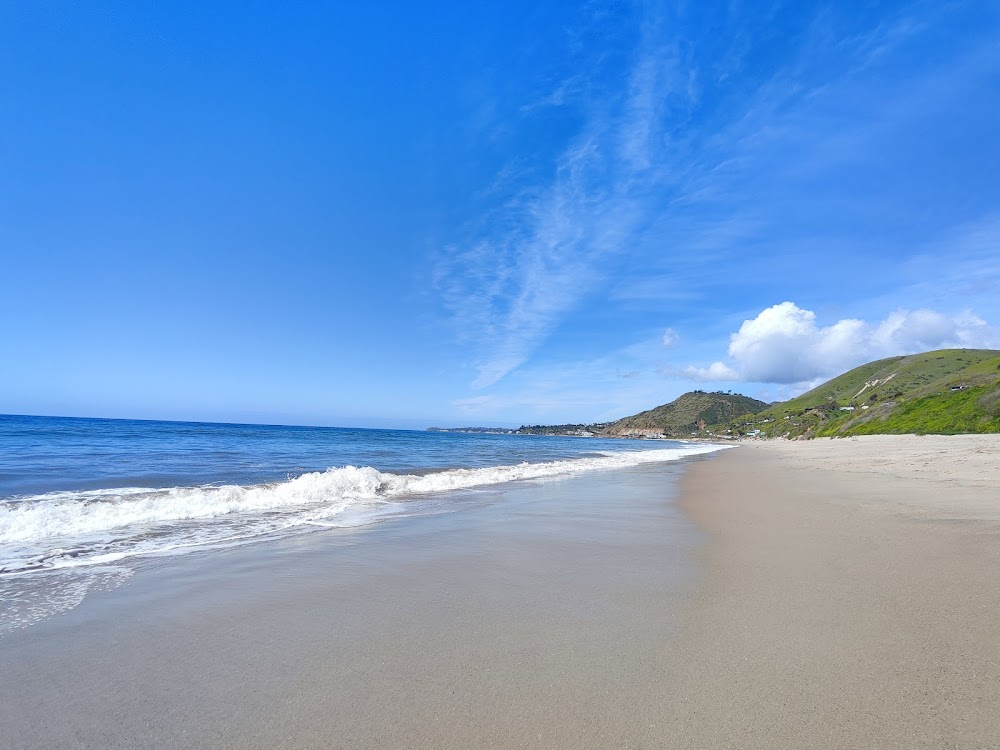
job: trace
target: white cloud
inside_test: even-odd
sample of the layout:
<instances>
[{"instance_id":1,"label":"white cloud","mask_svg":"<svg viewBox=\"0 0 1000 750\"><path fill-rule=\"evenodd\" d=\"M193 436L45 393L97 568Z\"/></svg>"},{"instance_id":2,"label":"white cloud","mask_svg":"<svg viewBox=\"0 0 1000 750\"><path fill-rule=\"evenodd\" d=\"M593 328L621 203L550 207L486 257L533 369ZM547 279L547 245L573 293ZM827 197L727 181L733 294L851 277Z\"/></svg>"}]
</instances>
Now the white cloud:
<instances>
[{"instance_id":1,"label":"white cloud","mask_svg":"<svg viewBox=\"0 0 1000 750\"><path fill-rule=\"evenodd\" d=\"M824 327L817 325L815 313L787 301L765 309L753 319L744 321L739 330L731 335L728 353L732 363L717 361L706 368L690 367L684 373L693 379L714 381L733 380L782 384L803 383L835 375L860 364L879 358L942 348L991 348L1000 346L1000 331L971 313L950 316L932 309L897 310L876 325L857 319L844 319Z\"/></svg>"},{"instance_id":2,"label":"white cloud","mask_svg":"<svg viewBox=\"0 0 1000 750\"><path fill-rule=\"evenodd\" d=\"M583 126L554 160L551 178L518 188L516 179L493 211L486 212L480 225L471 227L471 238L445 249L439 256L433 276L434 287L463 340L471 345L476 376L471 385L478 389L493 386L521 367L564 318L570 315L605 279L612 261L634 247L652 211L661 209L661 203L650 198L676 170L666 168L662 134L667 128L666 98L677 106L694 94L688 90L689 73L682 70L671 45L664 42L656 14L639 19L638 27L628 31L639 35L631 55L626 90L609 95L576 71L543 103L547 106L567 106L585 114ZM587 63L599 71L601 53ZM530 115L535 106L521 112Z\"/></svg>"},{"instance_id":3,"label":"white cloud","mask_svg":"<svg viewBox=\"0 0 1000 750\"><path fill-rule=\"evenodd\" d=\"M735 4L721 23L726 56L690 45L671 10L646 7L611 24L602 10L585 29L571 29L570 65L550 70L555 86L520 107L504 126L512 131L552 108L565 108L568 121L579 118L580 128L554 153L546 154L552 143L503 167L470 224L454 235L436 260L433 287L475 370L473 388L491 388L531 362L535 352L591 299L602 299L611 311L649 307L660 314L742 294L725 275L710 272L721 264L739 268L738 280L768 294L774 261L744 258L745 249L767 239L771 253L800 256L801 236L784 234L789 204L804 212L795 225L877 256L870 274L891 286L901 267L885 272L891 253L883 252L883 237L868 231L871 197L843 193L838 186L850 165L908 153L908 135L929 116L944 116L979 91L956 86L995 74L995 58L988 39L908 72L905 82L862 73L869 66L886 64L919 31L936 28L937 10L921 21L891 13L860 37L852 14L818 12L801 55L776 56L775 67L747 66L756 48L755 33L768 20ZM862 351L879 348L870 340L872 325L844 320L825 335L775 335L745 353L749 365L737 360L695 370L693 377L772 377L771 347L787 346L785 361L794 371L779 377L803 377L847 356L860 335ZM937 248L926 263L933 269L933 291L954 277L942 302L929 293L914 297L931 306L950 307L951 289L975 280L982 300L998 284L994 273L986 284L982 262L976 259L972 274L952 259L944 268ZM821 184L847 216L827 224L826 200L816 200L814 187ZM889 215L918 202L884 190ZM985 263L996 269L995 243L982 251ZM990 303L976 300L977 309L995 315ZM854 216L860 217L861 232L850 229ZM810 342L804 355L796 346Z\"/></svg>"},{"instance_id":4,"label":"white cloud","mask_svg":"<svg viewBox=\"0 0 1000 750\"><path fill-rule=\"evenodd\" d=\"M666 328L663 334L662 341L664 348L670 348L679 343L680 337L676 330L670 328Z\"/></svg>"},{"instance_id":5,"label":"white cloud","mask_svg":"<svg viewBox=\"0 0 1000 750\"><path fill-rule=\"evenodd\" d=\"M706 368L700 368L692 366L684 369L683 374L695 380L717 381L740 380L739 373L734 370L722 362L715 362Z\"/></svg>"},{"instance_id":6,"label":"white cloud","mask_svg":"<svg viewBox=\"0 0 1000 750\"><path fill-rule=\"evenodd\" d=\"M453 402L456 407L461 411L467 414L475 414L483 412L495 407L496 403L496 399L492 396L488 395L483 395L468 398L458 399Z\"/></svg>"}]
</instances>

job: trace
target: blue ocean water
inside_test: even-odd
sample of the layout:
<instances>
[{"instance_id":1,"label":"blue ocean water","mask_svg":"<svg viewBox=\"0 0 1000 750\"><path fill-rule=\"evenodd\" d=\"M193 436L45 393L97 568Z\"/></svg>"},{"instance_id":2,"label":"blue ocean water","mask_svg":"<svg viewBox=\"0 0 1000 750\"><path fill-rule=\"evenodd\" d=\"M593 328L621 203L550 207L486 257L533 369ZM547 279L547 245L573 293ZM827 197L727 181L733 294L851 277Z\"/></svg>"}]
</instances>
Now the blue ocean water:
<instances>
[{"instance_id":1,"label":"blue ocean water","mask_svg":"<svg viewBox=\"0 0 1000 750\"><path fill-rule=\"evenodd\" d=\"M577 439L559 437L418 431L72 418L0 415L0 499L59 491L110 489L118 487L160 488L212 484L254 485L285 480L295 475L348 465L370 466L382 472L407 473L572 459L609 451L635 451L667 447L666 443L648 443L597 438Z\"/></svg>"},{"instance_id":2,"label":"blue ocean water","mask_svg":"<svg viewBox=\"0 0 1000 750\"><path fill-rule=\"evenodd\" d=\"M718 446L685 444L681 442L385 430L10 416L0 416L0 599L10 622L22 623L75 604L89 588L120 579L138 559L250 543L279 536L372 524L388 518L462 510L478 497L510 482L547 482L589 471L614 470L716 450Z\"/></svg>"}]
</instances>

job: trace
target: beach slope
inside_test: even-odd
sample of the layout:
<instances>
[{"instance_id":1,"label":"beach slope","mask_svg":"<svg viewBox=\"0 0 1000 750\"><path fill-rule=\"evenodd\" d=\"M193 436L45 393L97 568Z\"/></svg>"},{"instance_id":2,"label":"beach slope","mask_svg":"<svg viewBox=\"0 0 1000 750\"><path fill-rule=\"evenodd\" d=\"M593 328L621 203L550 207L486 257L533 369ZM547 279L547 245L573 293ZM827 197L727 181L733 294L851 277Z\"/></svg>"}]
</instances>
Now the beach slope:
<instances>
[{"instance_id":1,"label":"beach slope","mask_svg":"<svg viewBox=\"0 0 1000 750\"><path fill-rule=\"evenodd\" d=\"M1000 443L996 436L926 437L887 436L849 440L753 444L684 462L589 474L557 482L512 484L468 510L153 562L115 591L92 594L70 612L0 638L0 749L15 748L530 748L997 748L1000 734Z\"/></svg>"},{"instance_id":2,"label":"beach slope","mask_svg":"<svg viewBox=\"0 0 1000 750\"><path fill-rule=\"evenodd\" d=\"M693 606L674 671L670 743L673 747L750 748L986 748L1000 745L1000 497L1000 435L981 436L880 436L831 441L757 443L724 454L717 461L693 466L685 480L684 507L710 537L703 553L708 577Z\"/></svg>"}]
</instances>

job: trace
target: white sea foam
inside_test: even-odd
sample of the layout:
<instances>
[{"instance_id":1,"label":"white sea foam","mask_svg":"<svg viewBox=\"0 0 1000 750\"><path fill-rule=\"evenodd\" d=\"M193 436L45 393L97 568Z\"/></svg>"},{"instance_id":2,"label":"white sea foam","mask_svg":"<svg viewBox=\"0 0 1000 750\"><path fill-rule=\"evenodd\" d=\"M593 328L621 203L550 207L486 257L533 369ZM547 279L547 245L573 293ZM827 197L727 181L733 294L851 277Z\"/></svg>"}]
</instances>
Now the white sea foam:
<instances>
[{"instance_id":1,"label":"white sea foam","mask_svg":"<svg viewBox=\"0 0 1000 750\"><path fill-rule=\"evenodd\" d=\"M361 525L398 512L415 501L431 495L522 480L538 479L666 461L717 450L722 446L686 445L669 449L620 451L558 461L439 471L422 475L385 473L370 467L345 466L306 474L284 482L253 486L210 486L153 490L136 488L43 494L0 503L0 574L104 563L140 554L161 553L246 540L295 527Z\"/></svg>"},{"instance_id":2,"label":"white sea foam","mask_svg":"<svg viewBox=\"0 0 1000 750\"><path fill-rule=\"evenodd\" d=\"M95 563L93 567L78 571L60 570L31 580L0 578L0 601L4 602L0 614L0 635L24 628L52 616L72 609L81 603L88 593L97 590L110 590L122 585L133 573L129 568L107 566Z\"/></svg>"}]
</instances>

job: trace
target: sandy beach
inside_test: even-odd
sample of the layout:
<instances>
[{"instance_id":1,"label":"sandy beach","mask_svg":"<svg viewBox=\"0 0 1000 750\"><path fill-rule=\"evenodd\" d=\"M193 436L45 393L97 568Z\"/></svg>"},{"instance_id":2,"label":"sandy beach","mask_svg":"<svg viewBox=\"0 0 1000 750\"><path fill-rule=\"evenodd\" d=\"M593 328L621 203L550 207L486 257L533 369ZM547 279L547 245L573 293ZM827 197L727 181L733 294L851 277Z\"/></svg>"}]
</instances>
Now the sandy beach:
<instances>
[{"instance_id":1,"label":"sandy beach","mask_svg":"<svg viewBox=\"0 0 1000 750\"><path fill-rule=\"evenodd\" d=\"M685 596L696 586L699 573L692 554L702 536L677 506L677 480L685 467L677 462L538 483L518 483L480 496L480 506L440 515L401 519L372 526L159 561L114 591L91 594L75 610L0 638L0 748L411 748L617 746L623 738L658 736L647 720L651 707L635 700L667 682L661 650L680 636Z\"/></svg>"},{"instance_id":2,"label":"sandy beach","mask_svg":"<svg viewBox=\"0 0 1000 750\"><path fill-rule=\"evenodd\" d=\"M1000 734L1000 436L906 437L754 444L669 466L651 466L539 484L513 485L473 509L434 517L397 520L375 528L181 559L143 571L116 591L94 594L70 612L0 639L0 747L459 748L675 747L680 748L994 748Z\"/></svg>"},{"instance_id":3,"label":"sandy beach","mask_svg":"<svg viewBox=\"0 0 1000 750\"><path fill-rule=\"evenodd\" d=\"M709 465L695 467L686 479L683 506L711 538L703 553L708 570L704 588L697 597L678 659L672 747L754 747L991 748L1000 746L1000 498L1000 435L982 436L879 436L845 440L749 444Z\"/></svg>"}]
</instances>

